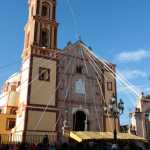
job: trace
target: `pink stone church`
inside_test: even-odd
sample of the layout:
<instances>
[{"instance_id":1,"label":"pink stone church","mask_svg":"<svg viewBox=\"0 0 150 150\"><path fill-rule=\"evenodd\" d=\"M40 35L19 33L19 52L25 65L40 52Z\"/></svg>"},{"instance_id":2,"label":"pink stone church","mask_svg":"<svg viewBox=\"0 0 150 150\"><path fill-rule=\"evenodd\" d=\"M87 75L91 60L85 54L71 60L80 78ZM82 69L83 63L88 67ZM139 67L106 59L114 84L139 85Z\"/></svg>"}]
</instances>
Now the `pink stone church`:
<instances>
[{"instance_id":1,"label":"pink stone church","mask_svg":"<svg viewBox=\"0 0 150 150\"><path fill-rule=\"evenodd\" d=\"M20 71L19 71L13 75L4 83L0 97L1 115L6 117L1 117L1 121L4 121L3 127L0 127L0 134L9 134L12 141L25 141L29 142L33 140L35 143L45 135L48 135L50 141L56 142L61 139L65 132L74 131L112 131L113 127L112 120L108 115L104 114L103 106L108 103L112 96L116 96L116 80L112 75L115 70L115 65L99 59L93 54L93 50L86 45L83 41L79 40L75 42L68 42L63 50L57 47L57 34L58 24L56 20L56 0L28 0L29 11L29 15L27 23L25 26L25 31L24 46L22 54L22 63ZM105 65L109 66L107 69Z\"/></svg>"}]
</instances>

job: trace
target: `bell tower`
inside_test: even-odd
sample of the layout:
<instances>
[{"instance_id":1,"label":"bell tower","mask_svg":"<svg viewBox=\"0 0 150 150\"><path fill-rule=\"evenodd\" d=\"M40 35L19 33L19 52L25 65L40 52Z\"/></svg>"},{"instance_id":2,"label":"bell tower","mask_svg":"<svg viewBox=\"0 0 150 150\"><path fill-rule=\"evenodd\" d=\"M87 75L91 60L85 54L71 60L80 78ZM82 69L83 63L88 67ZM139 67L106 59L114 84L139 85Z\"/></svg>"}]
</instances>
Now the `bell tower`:
<instances>
[{"instance_id":1,"label":"bell tower","mask_svg":"<svg viewBox=\"0 0 150 150\"><path fill-rule=\"evenodd\" d=\"M32 138L32 142L36 143L38 141L33 141L38 138L42 139L44 135L48 135L48 137L56 141L57 136L57 132L56 123L57 117L56 94L56 75L57 61L56 57L57 49L57 27L58 25L56 21L56 0L28 0L29 10L29 15L27 24L25 26L25 35L24 46L22 56L21 81L19 101L19 107L16 120L16 125L13 131L14 140L19 141L23 141L30 142L31 137Z\"/></svg>"},{"instance_id":2,"label":"bell tower","mask_svg":"<svg viewBox=\"0 0 150 150\"><path fill-rule=\"evenodd\" d=\"M23 59L30 55L32 47L35 47L44 48L48 50L55 50L57 47L57 32L56 13L56 0L28 0L29 8L29 14L28 21L25 27L25 37L23 55Z\"/></svg>"}]
</instances>

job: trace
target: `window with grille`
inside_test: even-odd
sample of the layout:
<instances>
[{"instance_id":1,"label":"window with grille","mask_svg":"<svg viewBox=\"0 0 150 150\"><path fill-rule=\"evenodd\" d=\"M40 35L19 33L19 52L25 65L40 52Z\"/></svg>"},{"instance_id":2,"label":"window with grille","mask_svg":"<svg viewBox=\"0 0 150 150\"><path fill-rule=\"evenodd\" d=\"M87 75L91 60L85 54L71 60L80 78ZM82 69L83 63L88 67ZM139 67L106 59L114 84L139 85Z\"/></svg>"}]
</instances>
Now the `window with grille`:
<instances>
[{"instance_id":1,"label":"window with grille","mask_svg":"<svg viewBox=\"0 0 150 150\"><path fill-rule=\"evenodd\" d=\"M43 3L42 4L42 8L41 15L42 17L46 17L50 19L50 14L51 16L50 12L51 14L51 5L50 7L49 3L45 2Z\"/></svg>"},{"instance_id":2,"label":"window with grille","mask_svg":"<svg viewBox=\"0 0 150 150\"><path fill-rule=\"evenodd\" d=\"M50 69L46 68L44 68L40 67L39 70L39 80L44 81L50 81Z\"/></svg>"},{"instance_id":3,"label":"window with grille","mask_svg":"<svg viewBox=\"0 0 150 150\"><path fill-rule=\"evenodd\" d=\"M6 129L9 130L10 130L15 127L15 123L16 123L15 119L9 118L8 117L7 122Z\"/></svg>"}]
</instances>

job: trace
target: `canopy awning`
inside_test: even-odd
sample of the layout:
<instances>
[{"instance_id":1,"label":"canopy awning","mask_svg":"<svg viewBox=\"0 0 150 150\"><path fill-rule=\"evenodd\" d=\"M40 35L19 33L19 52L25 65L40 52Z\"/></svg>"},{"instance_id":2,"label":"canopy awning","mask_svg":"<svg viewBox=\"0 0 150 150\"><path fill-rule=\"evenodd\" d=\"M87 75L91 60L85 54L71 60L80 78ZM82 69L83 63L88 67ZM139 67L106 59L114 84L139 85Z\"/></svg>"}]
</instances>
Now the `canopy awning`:
<instances>
[{"instance_id":1,"label":"canopy awning","mask_svg":"<svg viewBox=\"0 0 150 150\"><path fill-rule=\"evenodd\" d=\"M69 133L69 137L72 139L73 139L78 142L88 141L97 140L113 140L113 133L111 132L89 132L91 131L77 132L72 131ZM120 140L134 140L143 142L147 142L146 141L144 138L137 136L127 133L117 133L117 139Z\"/></svg>"}]
</instances>

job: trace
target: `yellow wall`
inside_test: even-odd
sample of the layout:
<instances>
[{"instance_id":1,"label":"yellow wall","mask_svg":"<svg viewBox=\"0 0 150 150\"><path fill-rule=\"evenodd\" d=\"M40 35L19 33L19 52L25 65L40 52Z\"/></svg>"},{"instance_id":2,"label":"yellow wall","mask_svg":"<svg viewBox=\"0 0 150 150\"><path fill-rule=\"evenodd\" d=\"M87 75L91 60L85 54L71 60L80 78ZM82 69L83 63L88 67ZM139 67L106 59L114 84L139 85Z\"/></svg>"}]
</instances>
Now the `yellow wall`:
<instances>
[{"instance_id":1,"label":"yellow wall","mask_svg":"<svg viewBox=\"0 0 150 150\"><path fill-rule=\"evenodd\" d=\"M7 143L11 142L11 130L7 130L7 119L15 119L16 118L15 115L1 114L0 115L0 131L1 141L0 142L3 143Z\"/></svg>"},{"instance_id":2,"label":"yellow wall","mask_svg":"<svg viewBox=\"0 0 150 150\"><path fill-rule=\"evenodd\" d=\"M23 131L24 129L25 111L25 107L27 104L27 97L28 89L29 83L28 85L29 75L29 71L30 59L28 59L24 62L23 62L21 75L21 79L20 92L18 106L18 111L16 119L16 124L15 131Z\"/></svg>"},{"instance_id":3,"label":"yellow wall","mask_svg":"<svg viewBox=\"0 0 150 150\"><path fill-rule=\"evenodd\" d=\"M50 105L54 106L55 105L55 101L56 79L56 61L50 60L47 59L34 57L33 59L32 72L32 80L34 80L34 83L33 81L31 87L30 104L32 104ZM38 76L39 74L39 67L48 68L50 69L50 81L43 81L39 80Z\"/></svg>"},{"instance_id":4,"label":"yellow wall","mask_svg":"<svg viewBox=\"0 0 150 150\"><path fill-rule=\"evenodd\" d=\"M22 67L21 70L22 68L21 76L21 80L20 93L19 100L19 104L24 103L25 106L27 104L27 100L28 86L29 75L29 71L30 59L29 59L24 62L23 63Z\"/></svg>"},{"instance_id":5,"label":"yellow wall","mask_svg":"<svg viewBox=\"0 0 150 150\"><path fill-rule=\"evenodd\" d=\"M15 115L1 114L0 115L0 134L8 134L12 131L8 130L6 130L7 120L9 117L11 119L12 117L12 119L17 117Z\"/></svg>"},{"instance_id":6,"label":"yellow wall","mask_svg":"<svg viewBox=\"0 0 150 150\"><path fill-rule=\"evenodd\" d=\"M43 111L29 111L28 116L28 123L27 130L34 130L49 131L55 131L56 117L56 112L45 112L43 116ZM39 121L40 117L42 117L42 119L41 119L39 124L38 123ZM38 125L38 126L37 127L37 123Z\"/></svg>"}]
</instances>

